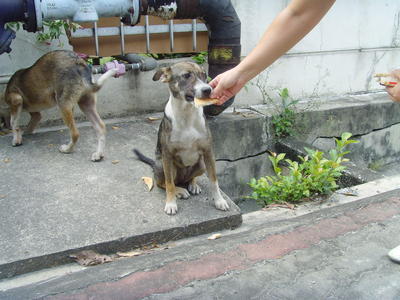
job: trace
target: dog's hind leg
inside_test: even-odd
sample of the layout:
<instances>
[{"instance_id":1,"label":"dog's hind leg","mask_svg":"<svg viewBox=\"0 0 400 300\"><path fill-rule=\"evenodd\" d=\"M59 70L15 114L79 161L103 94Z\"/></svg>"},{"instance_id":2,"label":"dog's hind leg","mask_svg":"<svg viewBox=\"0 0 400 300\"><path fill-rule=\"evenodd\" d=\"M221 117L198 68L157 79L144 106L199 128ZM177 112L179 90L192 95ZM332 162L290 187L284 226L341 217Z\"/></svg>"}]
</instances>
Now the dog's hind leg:
<instances>
[{"instance_id":1,"label":"dog's hind leg","mask_svg":"<svg viewBox=\"0 0 400 300\"><path fill-rule=\"evenodd\" d=\"M188 190L191 194L196 195L201 193L201 189L199 185L196 182L196 177L195 177L189 182L188 186Z\"/></svg>"},{"instance_id":2,"label":"dog's hind leg","mask_svg":"<svg viewBox=\"0 0 400 300\"><path fill-rule=\"evenodd\" d=\"M7 101L10 105L10 107L11 121L10 121L13 134L12 146L18 146L22 144L22 133L23 133L19 126L19 120L22 110L23 104L23 100L21 95L17 93L11 93L7 95L6 96L8 101Z\"/></svg>"},{"instance_id":3,"label":"dog's hind leg","mask_svg":"<svg viewBox=\"0 0 400 300\"><path fill-rule=\"evenodd\" d=\"M30 114L31 118L25 131L26 134L30 134L33 133L34 130L40 121L41 119L41 113L39 112L30 112Z\"/></svg>"},{"instance_id":4,"label":"dog's hind leg","mask_svg":"<svg viewBox=\"0 0 400 300\"><path fill-rule=\"evenodd\" d=\"M79 132L76 127L75 122L73 115L73 106L68 104L60 106L61 113L65 124L66 124L70 131L70 141L68 144L64 144L59 147L59 151L63 153L69 153L73 152L74 148L75 145L79 137Z\"/></svg>"},{"instance_id":5,"label":"dog's hind leg","mask_svg":"<svg viewBox=\"0 0 400 300\"><path fill-rule=\"evenodd\" d=\"M82 97L78 103L80 108L88 118L95 130L98 140L97 151L92 154L91 161L100 161L104 156L105 145L106 139L106 127L99 115L96 108L96 96L93 94L87 94Z\"/></svg>"},{"instance_id":6,"label":"dog's hind leg","mask_svg":"<svg viewBox=\"0 0 400 300\"><path fill-rule=\"evenodd\" d=\"M191 180L190 180L187 188L190 193L194 195L200 194L201 193L201 189L199 185L196 182L197 177L198 177L205 173L206 170L203 159L200 159L199 163L194 166L193 169L193 173L190 174L190 176Z\"/></svg>"}]
</instances>

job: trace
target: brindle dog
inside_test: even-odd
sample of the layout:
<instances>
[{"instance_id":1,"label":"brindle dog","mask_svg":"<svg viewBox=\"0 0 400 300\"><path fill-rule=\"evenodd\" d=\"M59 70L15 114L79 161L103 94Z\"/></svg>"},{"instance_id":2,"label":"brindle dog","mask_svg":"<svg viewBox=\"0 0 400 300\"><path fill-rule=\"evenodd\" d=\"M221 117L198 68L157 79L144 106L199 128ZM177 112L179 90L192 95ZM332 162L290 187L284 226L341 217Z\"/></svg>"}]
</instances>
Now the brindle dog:
<instances>
[{"instance_id":1,"label":"brindle dog","mask_svg":"<svg viewBox=\"0 0 400 300\"><path fill-rule=\"evenodd\" d=\"M209 98L212 89L206 82L206 74L196 63L182 62L169 67L160 69L153 77L154 81L160 80L169 84L170 96L165 109L164 117L159 127L155 161L145 156L136 149L133 150L140 160L148 164L153 168L155 180L158 186L166 189L167 197L164 211L171 215L176 214L177 210L176 198L189 198L189 193L198 194L202 191L196 182L196 178L207 171L210 182L211 191L216 208L222 210L229 210L229 205L221 195L216 174L215 160L212 148L212 140L210 132L203 114L203 108L194 106L194 98Z\"/></svg>"},{"instance_id":2,"label":"brindle dog","mask_svg":"<svg viewBox=\"0 0 400 300\"><path fill-rule=\"evenodd\" d=\"M105 137L106 129L104 124L96 110L96 93L101 87L105 80L115 75L116 70L111 70L102 75L95 84L93 83L90 69L84 60L71 51L66 51L63 50L50 52L41 57L34 65L26 69L18 70L11 78L7 86L4 97L11 114L11 126L13 133L12 146L18 146L22 144L22 131L19 127L18 123L22 110L29 111L31 118L25 133L32 133L39 122L41 118L41 111L55 106L59 107L63 119L70 131L70 142L65 145L60 145L59 150L63 153L71 153L79 137L79 133L76 127L73 115L73 108L77 104L91 122L96 132L98 140L97 151L92 154L91 161L99 161L104 157Z\"/></svg>"}]
</instances>

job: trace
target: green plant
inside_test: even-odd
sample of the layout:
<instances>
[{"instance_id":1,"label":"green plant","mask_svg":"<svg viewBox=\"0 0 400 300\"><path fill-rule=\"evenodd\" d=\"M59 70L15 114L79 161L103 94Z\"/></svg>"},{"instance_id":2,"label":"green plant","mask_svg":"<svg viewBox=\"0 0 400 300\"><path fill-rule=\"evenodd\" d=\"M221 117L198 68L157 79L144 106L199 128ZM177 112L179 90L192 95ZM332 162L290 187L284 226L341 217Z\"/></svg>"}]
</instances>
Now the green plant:
<instances>
[{"instance_id":1,"label":"green plant","mask_svg":"<svg viewBox=\"0 0 400 300\"><path fill-rule=\"evenodd\" d=\"M338 188L336 181L341 175L343 171L346 167L341 164L349 160L343 157L350 151L343 151L348 144L356 143L359 141L350 140L351 133L343 133L340 139L335 139L336 143L336 148L330 150L327 157L322 151L305 148L307 155L303 157L299 156L299 162L285 159L285 153L275 154L270 155L269 158L272 164L276 176L265 176L257 180L253 178L248 185L254 190L249 198L254 198L259 204L268 205L274 203L286 203L284 202L297 203L303 201L308 198L318 195L324 195L329 194ZM280 164L284 160L288 166L288 175L283 175Z\"/></svg>"},{"instance_id":2,"label":"green plant","mask_svg":"<svg viewBox=\"0 0 400 300\"><path fill-rule=\"evenodd\" d=\"M43 21L43 31L39 33L37 37L38 41L42 42L47 43L53 40L59 39L62 34L64 33L63 28L68 37L69 35L70 37L71 31L76 31L76 29L81 28L79 24L68 21L62 20L54 20L52 21Z\"/></svg>"},{"instance_id":3,"label":"green plant","mask_svg":"<svg viewBox=\"0 0 400 300\"><path fill-rule=\"evenodd\" d=\"M5 24L5 26L7 29L11 29L12 30L17 31L21 28L22 24L21 22L9 22Z\"/></svg>"},{"instance_id":4,"label":"green plant","mask_svg":"<svg viewBox=\"0 0 400 300\"><path fill-rule=\"evenodd\" d=\"M288 89L284 88L279 93L281 101L281 105L278 114L273 116L272 121L275 131L275 135L278 137L283 137L290 136L294 134L295 112L293 108L300 100L292 100L289 95Z\"/></svg>"},{"instance_id":5,"label":"green plant","mask_svg":"<svg viewBox=\"0 0 400 300\"><path fill-rule=\"evenodd\" d=\"M274 116L272 118L272 122L274 127L275 135L279 138L290 136L294 134L295 113L295 106L300 100L294 100L290 97L288 89L286 88L281 89L278 93L280 97L280 101L278 104L273 98L270 94L270 92L266 84L268 77L268 75L264 76L258 76L255 82L251 82L250 84L256 86L259 90L263 99L263 102L272 105L275 112Z\"/></svg>"},{"instance_id":6,"label":"green plant","mask_svg":"<svg viewBox=\"0 0 400 300\"><path fill-rule=\"evenodd\" d=\"M48 43L53 40L59 39L61 35L65 33L69 38L71 34L71 31L74 32L81 27L79 24L71 22L67 20L54 20L52 21L43 21L43 30L37 34L37 39L39 42ZM21 29L22 22L10 22L6 23L6 27L15 31Z\"/></svg>"},{"instance_id":7,"label":"green plant","mask_svg":"<svg viewBox=\"0 0 400 300\"><path fill-rule=\"evenodd\" d=\"M208 53L207 51L203 51L193 56L192 57L192 58L196 63L202 65L200 64L204 64L207 61Z\"/></svg>"}]
</instances>

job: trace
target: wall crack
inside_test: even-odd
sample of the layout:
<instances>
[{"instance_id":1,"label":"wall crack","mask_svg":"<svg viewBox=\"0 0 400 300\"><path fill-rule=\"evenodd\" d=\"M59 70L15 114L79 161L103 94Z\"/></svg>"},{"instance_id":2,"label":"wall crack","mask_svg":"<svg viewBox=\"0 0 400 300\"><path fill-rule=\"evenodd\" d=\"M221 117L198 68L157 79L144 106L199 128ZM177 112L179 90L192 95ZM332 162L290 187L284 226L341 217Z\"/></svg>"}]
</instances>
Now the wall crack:
<instances>
[{"instance_id":1,"label":"wall crack","mask_svg":"<svg viewBox=\"0 0 400 300\"><path fill-rule=\"evenodd\" d=\"M219 161L231 162L235 162L243 160L250 158L251 158L263 155L270 152L270 150L266 150L255 154L242 157L234 159L223 158L219 158L215 160L218 162Z\"/></svg>"},{"instance_id":2,"label":"wall crack","mask_svg":"<svg viewBox=\"0 0 400 300\"><path fill-rule=\"evenodd\" d=\"M356 137L361 137L369 134L373 132L379 131L390 128L391 127L396 125L400 125L400 122L396 122L391 124L390 125L379 128L373 129L367 132L360 134L355 134L351 137L358 138ZM322 139L330 139L335 138L339 139L341 137L335 136L316 136L311 143L312 145L317 141L315 140Z\"/></svg>"}]
</instances>

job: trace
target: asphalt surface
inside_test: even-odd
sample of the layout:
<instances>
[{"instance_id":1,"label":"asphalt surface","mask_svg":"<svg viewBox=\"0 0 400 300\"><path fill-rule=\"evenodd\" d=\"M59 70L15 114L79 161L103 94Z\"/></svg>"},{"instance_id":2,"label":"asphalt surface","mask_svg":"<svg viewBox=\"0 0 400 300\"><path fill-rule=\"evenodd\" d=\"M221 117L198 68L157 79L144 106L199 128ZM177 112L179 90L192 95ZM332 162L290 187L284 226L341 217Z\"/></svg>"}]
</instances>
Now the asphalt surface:
<instances>
[{"instance_id":1,"label":"asphalt surface","mask_svg":"<svg viewBox=\"0 0 400 300\"><path fill-rule=\"evenodd\" d=\"M396 189L339 205L321 207L313 212L302 215L286 210L284 218L276 218L270 210L243 215L243 225L238 229L221 232L222 238L215 240L208 240L206 235L178 241L164 249L98 266L66 271L35 280L35 275L17 279L7 282L0 282L0 299L400 299L400 265L391 261L387 255L388 251L400 244L398 229L400 225L400 190Z\"/></svg>"}]
</instances>

